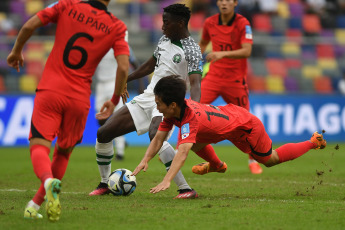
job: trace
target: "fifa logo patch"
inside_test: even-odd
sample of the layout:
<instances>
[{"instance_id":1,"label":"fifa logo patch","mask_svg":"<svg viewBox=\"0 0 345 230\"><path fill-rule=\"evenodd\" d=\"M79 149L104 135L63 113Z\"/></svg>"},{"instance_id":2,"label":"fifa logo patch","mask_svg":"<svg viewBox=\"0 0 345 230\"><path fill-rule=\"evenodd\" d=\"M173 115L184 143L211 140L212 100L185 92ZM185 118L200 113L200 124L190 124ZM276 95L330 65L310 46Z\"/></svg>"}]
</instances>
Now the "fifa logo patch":
<instances>
[{"instance_id":1,"label":"fifa logo patch","mask_svg":"<svg viewBox=\"0 0 345 230\"><path fill-rule=\"evenodd\" d=\"M189 125L189 123L185 124L181 127L181 138L184 139L188 137L190 132Z\"/></svg>"},{"instance_id":2,"label":"fifa logo patch","mask_svg":"<svg viewBox=\"0 0 345 230\"><path fill-rule=\"evenodd\" d=\"M173 62L178 64L179 63L180 63L182 58L180 54L175 54L173 57Z\"/></svg>"},{"instance_id":3,"label":"fifa logo patch","mask_svg":"<svg viewBox=\"0 0 345 230\"><path fill-rule=\"evenodd\" d=\"M134 100L133 100L129 103L134 104L137 102Z\"/></svg>"},{"instance_id":4,"label":"fifa logo patch","mask_svg":"<svg viewBox=\"0 0 345 230\"><path fill-rule=\"evenodd\" d=\"M246 30L245 34L245 38L248 39L253 39L251 27L248 25L245 26L245 32Z\"/></svg>"}]
</instances>

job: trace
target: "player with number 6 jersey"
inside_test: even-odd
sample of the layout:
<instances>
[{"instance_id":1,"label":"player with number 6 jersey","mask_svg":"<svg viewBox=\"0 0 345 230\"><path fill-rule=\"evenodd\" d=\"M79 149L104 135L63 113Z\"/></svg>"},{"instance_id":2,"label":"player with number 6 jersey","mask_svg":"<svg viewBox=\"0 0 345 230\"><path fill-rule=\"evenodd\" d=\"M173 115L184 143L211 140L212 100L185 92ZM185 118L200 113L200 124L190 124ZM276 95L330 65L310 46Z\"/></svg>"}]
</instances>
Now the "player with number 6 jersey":
<instances>
[{"instance_id":1,"label":"player with number 6 jersey","mask_svg":"<svg viewBox=\"0 0 345 230\"><path fill-rule=\"evenodd\" d=\"M42 77L37 87L29 137L30 143L30 154L35 174L41 181L41 185L35 196L28 204L24 212L24 218L31 219L39 219L43 217L38 212L46 194L46 208L47 216L50 221L58 221L61 213L61 207L59 199L59 194L61 190L61 180L65 173L71 153L76 144L81 142L90 106L90 98L92 77L98 64L111 47L118 64L116 76L115 90L112 99L104 103L100 113L105 117L111 115L126 84L129 65L129 49L127 41L127 29L125 24L106 10L110 0L92 0L88 1L74 0L60 0L37 13L25 23L19 33L15 44L7 59L8 64L19 71L24 61L22 50L25 44L36 29L49 23L57 23L56 35L54 45L46 63ZM50 149L52 142L57 136L52 163L49 157Z\"/></svg>"}]
</instances>

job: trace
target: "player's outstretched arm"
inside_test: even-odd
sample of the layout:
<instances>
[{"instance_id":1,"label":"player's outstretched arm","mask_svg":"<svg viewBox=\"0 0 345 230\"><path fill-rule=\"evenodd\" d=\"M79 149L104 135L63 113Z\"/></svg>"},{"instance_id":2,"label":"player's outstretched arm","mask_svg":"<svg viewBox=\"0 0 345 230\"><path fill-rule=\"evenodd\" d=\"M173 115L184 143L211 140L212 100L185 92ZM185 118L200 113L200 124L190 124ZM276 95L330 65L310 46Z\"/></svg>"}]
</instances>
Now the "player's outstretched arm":
<instances>
[{"instance_id":1,"label":"player's outstretched arm","mask_svg":"<svg viewBox=\"0 0 345 230\"><path fill-rule=\"evenodd\" d=\"M168 134L168 132L158 130L155 136L151 142L143 158L139 164L135 169L132 175L137 175L142 169L145 173L148 167L148 163L158 152L162 146L164 141L166 138Z\"/></svg>"},{"instance_id":2,"label":"player's outstretched arm","mask_svg":"<svg viewBox=\"0 0 345 230\"><path fill-rule=\"evenodd\" d=\"M184 143L179 145L177 154L175 156L173 160L170 168L163 180L162 182L155 187L150 189L150 193L157 193L161 191L163 191L169 188L171 182L178 172L182 167L188 155L189 151L192 147L194 143Z\"/></svg>"},{"instance_id":3,"label":"player's outstretched arm","mask_svg":"<svg viewBox=\"0 0 345 230\"><path fill-rule=\"evenodd\" d=\"M197 73L189 75L190 83L191 89L190 87L191 99L197 102L200 102L201 94L201 74L198 74Z\"/></svg>"},{"instance_id":4,"label":"player's outstretched arm","mask_svg":"<svg viewBox=\"0 0 345 230\"><path fill-rule=\"evenodd\" d=\"M19 67L24 65L24 59L22 53L23 48L28 39L32 36L33 32L39 27L43 26L43 24L37 15L35 15L26 22L23 26L19 32L19 33L13 48L11 52L7 58L7 61L8 65L14 68L19 72L20 71Z\"/></svg>"},{"instance_id":5,"label":"player's outstretched arm","mask_svg":"<svg viewBox=\"0 0 345 230\"><path fill-rule=\"evenodd\" d=\"M133 80L141 78L150 74L153 72L156 64L156 59L153 58L153 56L144 63L137 69L128 76L127 82L129 82Z\"/></svg>"}]
</instances>

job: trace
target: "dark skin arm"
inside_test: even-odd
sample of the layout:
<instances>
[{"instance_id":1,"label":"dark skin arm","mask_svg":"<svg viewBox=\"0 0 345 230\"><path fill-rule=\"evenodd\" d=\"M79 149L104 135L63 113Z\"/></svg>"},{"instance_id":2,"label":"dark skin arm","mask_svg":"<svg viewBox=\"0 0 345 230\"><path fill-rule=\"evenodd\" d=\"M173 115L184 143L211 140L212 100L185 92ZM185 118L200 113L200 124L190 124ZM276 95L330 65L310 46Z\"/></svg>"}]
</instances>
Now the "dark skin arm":
<instances>
[{"instance_id":1,"label":"dark skin arm","mask_svg":"<svg viewBox=\"0 0 345 230\"><path fill-rule=\"evenodd\" d=\"M201 74L191 74L190 76L189 74L190 86L191 86L190 91L191 95L191 99L197 102L200 102L201 94Z\"/></svg>"},{"instance_id":2,"label":"dark skin arm","mask_svg":"<svg viewBox=\"0 0 345 230\"><path fill-rule=\"evenodd\" d=\"M128 76L127 82L129 82L133 80L141 78L152 73L154 70L156 63L156 59L153 58L153 56L149 59L137 69Z\"/></svg>"}]
</instances>

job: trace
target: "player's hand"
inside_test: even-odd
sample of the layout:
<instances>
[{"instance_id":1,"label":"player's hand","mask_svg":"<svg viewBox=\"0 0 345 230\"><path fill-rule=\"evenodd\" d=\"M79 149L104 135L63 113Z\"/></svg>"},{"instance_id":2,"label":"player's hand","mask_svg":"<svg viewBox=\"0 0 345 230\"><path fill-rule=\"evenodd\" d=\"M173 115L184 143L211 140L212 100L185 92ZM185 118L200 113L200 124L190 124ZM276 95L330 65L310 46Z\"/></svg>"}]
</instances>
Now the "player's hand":
<instances>
[{"instance_id":1,"label":"player's hand","mask_svg":"<svg viewBox=\"0 0 345 230\"><path fill-rule=\"evenodd\" d=\"M163 180L162 182L155 187L150 189L150 193L154 193L154 194L159 192L162 191L167 190L170 186L170 182L165 181Z\"/></svg>"},{"instance_id":2,"label":"player's hand","mask_svg":"<svg viewBox=\"0 0 345 230\"><path fill-rule=\"evenodd\" d=\"M109 100L105 102L101 108L100 112L96 114L96 119L100 120L104 120L110 117L112 114L115 108L115 105L111 102L113 101Z\"/></svg>"},{"instance_id":3,"label":"player's hand","mask_svg":"<svg viewBox=\"0 0 345 230\"><path fill-rule=\"evenodd\" d=\"M222 52L209 52L211 53L207 54L206 59L208 62L214 62L219 60L223 58L223 56Z\"/></svg>"},{"instance_id":4,"label":"player's hand","mask_svg":"<svg viewBox=\"0 0 345 230\"><path fill-rule=\"evenodd\" d=\"M146 162L140 162L140 163L135 169L132 174L132 175L136 176L142 169L145 173L148 167L148 163Z\"/></svg>"},{"instance_id":5,"label":"player's hand","mask_svg":"<svg viewBox=\"0 0 345 230\"><path fill-rule=\"evenodd\" d=\"M127 88L127 83L121 95L123 103L125 104L127 102L127 98L129 98L129 94Z\"/></svg>"},{"instance_id":6,"label":"player's hand","mask_svg":"<svg viewBox=\"0 0 345 230\"><path fill-rule=\"evenodd\" d=\"M24 58L22 54L23 53L16 53L12 52L8 55L7 60L8 65L16 69L18 73L19 71L20 73L20 67L23 67L24 65Z\"/></svg>"}]
</instances>

